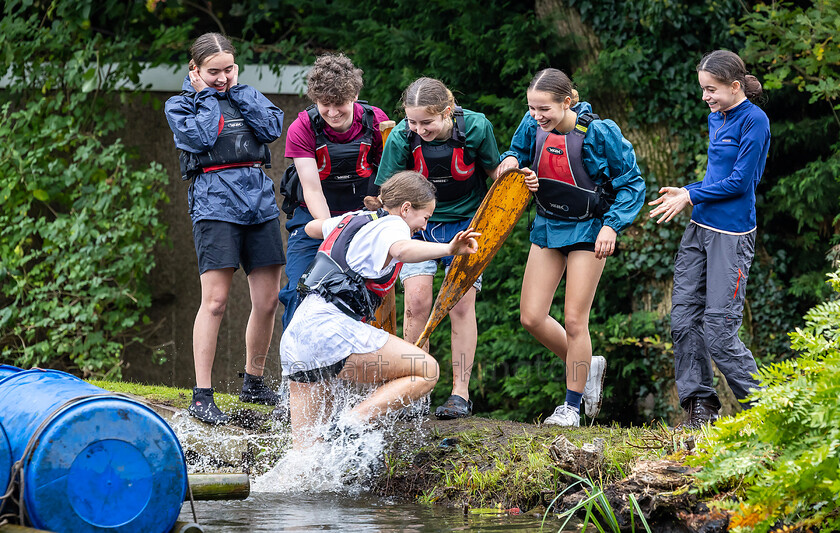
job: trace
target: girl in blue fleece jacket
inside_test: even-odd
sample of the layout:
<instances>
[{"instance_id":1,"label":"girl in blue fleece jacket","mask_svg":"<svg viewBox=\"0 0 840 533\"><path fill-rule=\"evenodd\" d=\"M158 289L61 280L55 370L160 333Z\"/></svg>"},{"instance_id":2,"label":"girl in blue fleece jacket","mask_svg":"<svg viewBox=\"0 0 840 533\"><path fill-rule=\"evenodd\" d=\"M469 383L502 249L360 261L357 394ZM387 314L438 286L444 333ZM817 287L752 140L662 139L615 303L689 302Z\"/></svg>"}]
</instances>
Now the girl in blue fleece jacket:
<instances>
[{"instance_id":1,"label":"girl in blue fleece jacket","mask_svg":"<svg viewBox=\"0 0 840 533\"><path fill-rule=\"evenodd\" d=\"M593 357L588 322L594 295L608 256L614 253L617 235L632 223L644 203L645 186L632 146L612 120L599 120L587 102L581 102L570 80L561 70L548 68L536 74L527 91L529 113L524 116L513 138L510 150L503 154L499 171L532 165L533 170L522 168L529 176L524 180L536 199L537 215L531 230L531 244L523 281L520 305L521 323L538 340L566 363L566 398L544 422L548 424L579 426L581 398L588 416L595 417L600 409L602 385L606 363L602 356ZM554 295L564 274L566 278L564 315L565 327L549 314Z\"/></svg>"},{"instance_id":2,"label":"girl in blue fleece jacket","mask_svg":"<svg viewBox=\"0 0 840 533\"><path fill-rule=\"evenodd\" d=\"M676 381L681 405L687 411L686 427L696 427L717 419L720 403L713 385L712 359L717 364L737 399L744 399L758 383L753 375L757 370L752 354L739 338L747 279L754 252L756 228L755 192L764 170L770 142L769 122L766 113L748 100L762 94L762 86L755 77L747 74L745 65L737 54L723 49L705 55L697 67L703 101L709 106L708 126L709 130L708 165L703 180L682 188L664 187L659 190L661 196L649 204L657 206L650 213L651 217L659 216L658 223L669 221L689 204L694 206L690 222L683 236L675 262L671 325L674 348Z\"/></svg>"}]
</instances>

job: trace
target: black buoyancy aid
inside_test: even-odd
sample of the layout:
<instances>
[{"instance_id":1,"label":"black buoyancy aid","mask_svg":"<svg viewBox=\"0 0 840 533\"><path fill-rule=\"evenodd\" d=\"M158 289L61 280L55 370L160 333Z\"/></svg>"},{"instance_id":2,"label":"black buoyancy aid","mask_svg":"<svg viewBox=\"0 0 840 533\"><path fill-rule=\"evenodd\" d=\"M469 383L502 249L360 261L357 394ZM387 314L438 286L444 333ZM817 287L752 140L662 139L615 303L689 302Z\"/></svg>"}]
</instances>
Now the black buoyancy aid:
<instances>
[{"instance_id":1,"label":"black buoyancy aid","mask_svg":"<svg viewBox=\"0 0 840 533\"><path fill-rule=\"evenodd\" d=\"M332 214L340 214L360 209L364 207L364 198L367 194L369 186L376 177L376 166L369 162L374 133L374 113L372 107L362 100L357 102L363 106L362 130L354 139L346 143L335 143L324 132L324 121L314 104L307 108L311 126L316 138L316 148L315 157L324 196Z\"/></svg>"},{"instance_id":2,"label":"black buoyancy aid","mask_svg":"<svg viewBox=\"0 0 840 533\"><path fill-rule=\"evenodd\" d=\"M395 264L381 277L373 279L364 278L349 267L347 260L347 254L351 240L364 225L389 214L381 209L376 212L368 212L346 215L320 246L314 259L300 278L297 288L302 295L316 293L348 315L357 320L370 321L385 295L396 282L402 263Z\"/></svg>"},{"instance_id":3,"label":"black buoyancy aid","mask_svg":"<svg viewBox=\"0 0 840 533\"><path fill-rule=\"evenodd\" d=\"M436 186L436 200L441 201L452 201L467 195L473 190L481 186L480 179L484 174L482 170L477 171L475 158L465 150L466 144L465 134L466 130L463 109L455 105L453 112L454 120L451 138L439 145L434 145L422 141L421 137L413 131L408 130L408 141L410 153L413 158L413 170L419 172Z\"/></svg>"},{"instance_id":4,"label":"black buoyancy aid","mask_svg":"<svg viewBox=\"0 0 840 533\"><path fill-rule=\"evenodd\" d=\"M233 168L265 165L270 168L271 158L268 145L259 141L251 128L247 123L238 107L226 97L218 98L218 104L221 112L219 122L217 139L212 149L204 153L194 154L181 150L179 159L181 164L182 178L187 179L201 173ZM187 92L187 96L194 93Z\"/></svg>"},{"instance_id":5,"label":"black buoyancy aid","mask_svg":"<svg viewBox=\"0 0 840 533\"><path fill-rule=\"evenodd\" d=\"M609 208L614 198L610 184L605 187L597 185L586 172L582 158L582 147L589 124L594 120L600 119L597 115L587 113L579 115L575 129L566 134L551 133L537 127L536 136L536 148L534 166L539 182L539 189L534 195L538 214L548 218L579 221L591 219L603 215Z\"/></svg>"}]
</instances>

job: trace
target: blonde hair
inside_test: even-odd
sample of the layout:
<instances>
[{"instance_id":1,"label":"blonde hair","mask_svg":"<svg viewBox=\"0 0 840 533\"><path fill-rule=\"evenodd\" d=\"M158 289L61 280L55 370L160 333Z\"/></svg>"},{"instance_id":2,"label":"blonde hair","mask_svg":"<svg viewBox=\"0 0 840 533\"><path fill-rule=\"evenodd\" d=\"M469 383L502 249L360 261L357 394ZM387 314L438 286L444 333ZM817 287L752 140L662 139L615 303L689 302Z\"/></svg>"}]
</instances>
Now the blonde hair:
<instances>
[{"instance_id":1,"label":"blonde hair","mask_svg":"<svg viewBox=\"0 0 840 533\"><path fill-rule=\"evenodd\" d=\"M547 68L538 72L531 81L528 87L528 91L539 91L548 93L552 95L555 102L562 103L566 97L570 97L572 106L576 105L579 101L579 92L574 88L570 79L565 73L558 69L551 68Z\"/></svg>"},{"instance_id":2,"label":"blonde hair","mask_svg":"<svg viewBox=\"0 0 840 533\"><path fill-rule=\"evenodd\" d=\"M403 203L408 202L414 209L422 209L428 207L435 199L435 186L420 173L412 170L397 172L381 186L379 197L367 197L365 202L368 208L372 210L382 207L389 211L398 209ZM373 200L368 203L368 199Z\"/></svg>"},{"instance_id":3,"label":"blonde hair","mask_svg":"<svg viewBox=\"0 0 840 533\"><path fill-rule=\"evenodd\" d=\"M402 96L401 101L403 108L414 107L424 108L427 113L434 115L443 113L447 107L454 107L456 104L453 94L440 80L426 77L421 77L413 82L407 87Z\"/></svg>"}]
</instances>

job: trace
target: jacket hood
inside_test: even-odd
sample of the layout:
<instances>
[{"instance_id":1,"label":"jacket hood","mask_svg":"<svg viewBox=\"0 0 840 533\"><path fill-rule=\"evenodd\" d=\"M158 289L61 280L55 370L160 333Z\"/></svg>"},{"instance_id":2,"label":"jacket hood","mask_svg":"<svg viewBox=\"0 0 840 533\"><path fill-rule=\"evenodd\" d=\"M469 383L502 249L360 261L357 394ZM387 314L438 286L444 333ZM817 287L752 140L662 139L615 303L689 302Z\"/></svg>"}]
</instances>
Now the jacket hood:
<instances>
[{"instance_id":1,"label":"jacket hood","mask_svg":"<svg viewBox=\"0 0 840 533\"><path fill-rule=\"evenodd\" d=\"M188 92L195 93L196 92L192 86L190 82L189 75L186 75L184 81L182 85L182 91L186 91Z\"/></svg>"},{"instance_id":2,"label":"jacket hood","mask_svg":"<svg viewBox=\"0 0 840 533\"><path fill-rule=\"evenodd\" d=\"M579 115L583 113L593 113L592 108L589 103L584 101L580 101L575 105L571 107L572 111Z\"/></svg>"}]
</instances>

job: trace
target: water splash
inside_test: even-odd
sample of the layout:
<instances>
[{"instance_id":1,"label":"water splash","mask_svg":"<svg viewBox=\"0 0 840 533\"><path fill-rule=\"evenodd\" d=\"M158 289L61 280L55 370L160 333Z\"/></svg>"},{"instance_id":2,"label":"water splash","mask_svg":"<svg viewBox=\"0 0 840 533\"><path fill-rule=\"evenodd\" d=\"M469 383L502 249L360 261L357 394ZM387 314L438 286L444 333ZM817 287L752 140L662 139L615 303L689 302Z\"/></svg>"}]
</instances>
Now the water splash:
<instances>
[{"instance_id":1,"label":"water splash","mask_svg":"<svg viewBox=\"0 0 840 533\"><path fill-rule=\"evenodd\" d=\"M410 430L417 436L420 432L423 414L428 413L429 398L421 400L401 411L381 417L374 424L361 424L348 416L350 409L368 395L372 388L336 380L328 384L326 393L330 401L321 402L319 416L324 423L313 426L313 445L302 449L290 449L268 473L256 478L252 485L252 492L286 493L291 492L336 492L356 494L368 489L371 481L381 468L388 445L398 430L398 421L410 416L412 421Z\"/></svg>"},{"instance_id":2,"label":"water splash","mask_svg":"<svg viewBox=\"0 0 840 533\"><path fill-rule=\"evenodd\" d=\"M265 472L273 466L278 458L290 445L291 441L287 423L284 430L279 424L270 432L251 431L230 426L211 426L197 421L185 412L178 412L170 419L169 423L184 449L189 473L212 472L241 472L246 469L255 472Z\"/></svg>"}]
</instances>

